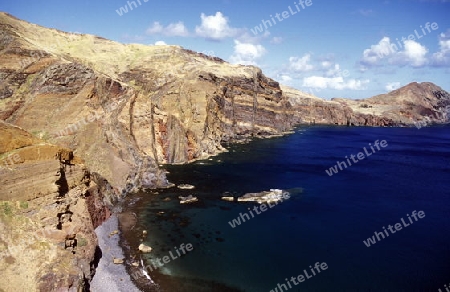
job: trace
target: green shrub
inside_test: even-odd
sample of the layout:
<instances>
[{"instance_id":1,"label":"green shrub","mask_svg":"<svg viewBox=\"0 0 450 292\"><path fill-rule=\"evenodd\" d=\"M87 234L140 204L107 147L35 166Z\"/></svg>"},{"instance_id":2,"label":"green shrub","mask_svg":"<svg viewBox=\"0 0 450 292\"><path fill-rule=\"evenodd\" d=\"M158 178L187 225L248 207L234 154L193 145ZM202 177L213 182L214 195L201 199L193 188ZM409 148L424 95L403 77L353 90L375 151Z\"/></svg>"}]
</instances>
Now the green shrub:
<instances>
[{"instance_id":1,"label":"green shrub","mask_svg":"<svg viewBox=\"0 0 450 292\"><path fill-rule=\"evenodd\" d=\"M20 207L23 209L27 209L28 207L28 202L24 201L23 203L21 200L20 205Z\"/></svg>"},{"instance_id":2,"label":"green shrub","mask_svg":"<svg viewBox=\"0 0 450 292\"><path fill-rule=\"evenodd\" d=\"M87 239L86 239L82 237L81 237L77 240L77 244L79 247L83 247L87 245L88 243Z\"/></svg>"},{"instance_id":3,"label":"green shrub","mask_svg":"<svg viewBox=\"0 0 450 292\"><path fill-rule=\"evenodd\" d=\"M10 205L6 202L4 203L3 204L3 209L2 207L4 214L9 216L12 215L12 209Z\"/></svg>"}]
</instances>

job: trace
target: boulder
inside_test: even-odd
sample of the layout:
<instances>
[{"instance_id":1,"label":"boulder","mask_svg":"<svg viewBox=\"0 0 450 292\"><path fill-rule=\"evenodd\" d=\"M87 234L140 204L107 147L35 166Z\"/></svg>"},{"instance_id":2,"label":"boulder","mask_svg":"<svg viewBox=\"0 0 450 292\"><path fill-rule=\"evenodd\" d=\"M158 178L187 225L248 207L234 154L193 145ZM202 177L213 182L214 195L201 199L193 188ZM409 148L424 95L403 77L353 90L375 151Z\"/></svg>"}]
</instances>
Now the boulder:
<instances>
[{"instance_id":1,"label":"boulder","mask_svg":"<svg viewBox=\"0 0 450 292\"><path fill-rule=\"evenodd\" d=\"M195 188L195 186L188 184L181 184L177 186L179 189L187 190L191 190Z\"/></svg>"},{"instance_id":2,"label":"boulder","mask_svg":"<svg viewBox=\"0 0 450 292\"><path fill-rule=\"evenodd\" d=\"M229 196L225 196L221 198L223 200L232 202L236 199L233 197Z\"/></svg>"},{"instance_id":3,"label":"boulder","mask_svg":"<svg viewBox=\"0 0 450 292\"><path fill-rule=\"evenodd\" d=\"M281 201L283 201L290 198L290 193L286 191L284 191L280 189L270 189L269 191L265 191L258 193L248 193L243 196L238 198L237 201L240 202L256 202L260 204L265 203L277 203Z\"/></svg>"},{"instance_id":4,"label":"boulder","mask_svg":"<svg viewBox=\"0 0 450 292\"><path fill-rule=\"evenodd\" d=\"M143 253L149 253L153 250L152 249L151 247L146 245L142 243L143 244L140 244L138 248L140 252L141 251Z\"/></svg>"},{"instance_id":5,"label":"boulder","mask_svg":"<svg viewBox=\"0 0 450 292\"><path fill-rule=\"evenodd\" d=\"M180 204L188 204L193 203L198 201L198 198L191 195L190 195L186 197L181 196L179 197L180 201Z\"/></svg>"}]
</instances>

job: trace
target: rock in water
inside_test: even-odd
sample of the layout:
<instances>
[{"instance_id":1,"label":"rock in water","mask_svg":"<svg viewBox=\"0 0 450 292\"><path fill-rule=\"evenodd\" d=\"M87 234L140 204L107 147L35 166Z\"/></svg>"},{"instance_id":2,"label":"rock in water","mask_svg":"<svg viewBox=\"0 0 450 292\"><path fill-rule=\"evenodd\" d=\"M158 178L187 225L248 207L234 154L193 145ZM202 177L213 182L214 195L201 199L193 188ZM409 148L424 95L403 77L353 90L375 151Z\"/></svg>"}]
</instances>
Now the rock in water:
<instances>
[{"instance_id":1,"label":"rock in water","mask_svg":"<svg viewBox=\"0 0 450 292\"><path fill-rule=\"evenodd\" d=\"M198 201L198 198L191 195L190 195L186 197L181 196L179 197L181 205L182 204L186 204L193 203Z\"/></svg>"},{"instance_id":2,"label":"rock in water","mask_svg":"<svg viewBox=\"0 0 450 292\"><path fill-rule=\"evenodd\" d=\"M278 189L270 189L270 191L265 191L258 193L248 193L243 196L238 198L238 202L256 202L260 204L265 203L277 203L279 202L290 198L290 194L289 192Z\"/></svg>"},{"instance_id":3,"label":"rock in water","mask_svg":"<svg viewBox=\"0 0 450 292\"><path fill-rule=\"evenodd\" d=\"M140 244L138 248L140 252L141 251L143 253L149 253L153 250L152 249L151 247L144 244Z\"/></svg>"},{"instance_id":4,"label":"rock in water","mask_svg":"<svg viewBox=\"0 0 450 292\"><path fill-rule=\"evenodd\" d=\"M223 200L233 202L235 200L234 197L226 196L225 196L221 198Z\"/></svg>"},{"instance_id":5,"label":"rock in water","mask_svg":"<svg viewBox=\"0 0 450 292\"><path fill-rule=\"evenodd\" d=\"M188 184L181 184L177 186L179 187L177 188L187 190L191 190L195 188L195 186Z\"/></svg>"}]
</instances>

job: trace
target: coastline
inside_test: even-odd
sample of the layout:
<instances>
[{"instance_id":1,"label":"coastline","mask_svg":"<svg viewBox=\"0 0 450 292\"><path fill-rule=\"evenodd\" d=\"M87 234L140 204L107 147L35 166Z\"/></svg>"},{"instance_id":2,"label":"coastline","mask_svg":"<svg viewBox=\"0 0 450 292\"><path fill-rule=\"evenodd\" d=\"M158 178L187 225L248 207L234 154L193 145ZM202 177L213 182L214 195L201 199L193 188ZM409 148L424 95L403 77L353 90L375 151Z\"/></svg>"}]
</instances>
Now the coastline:
<instances>
[{"instance_id":1,"label":"coastline","mask_svg":"<svg viewBox=\"0 0 450 292\"><path fill-rule=\"evenodd\" d=\"M144 238L141 233L145 228L145 223L137 221L135 210L149 203L145 198L149 193L142 192L134 196L132 195L125 198L122 207L122 212L117 215L118 219L118 224L120 232L120 240L119 245L126 259L124 265L128 276L135 287L145 292L175 291L180 292L207 292L211 291L224 292L241 292L243 291L233 287L229 287L221 283L201 279L181 277L173 275L167 275L163 273L158 269L152 271L148 271L148 275L142 273L141 255L137 248ZM138 268L130 264L137 261L141 264ZM143 256L143 264L146 265L150 264ZM149 233L146 237L155 235ZM151 276L151 281L146 277Z\"/></svg>"},{"instance_id":2,"label":"coastline","mask_svg":"<svg viewBox=\"0 0 450 292\"><path fill-rule=\"evenodd\" d=\"M126 261L123 250L119 244L120 239L120 235L116 234L111 236L109 235L119 229L118 216L114 214L101 225L95 229L98 240L98 244L101 250L101 258L99 262L94 276L90 284L90 291L99 292L124 291L135 292L141 292L134 284L131 279L131 277L127 272L124 264L113 264L113 258L122 259Z\"/></svg>"}]
</instances>

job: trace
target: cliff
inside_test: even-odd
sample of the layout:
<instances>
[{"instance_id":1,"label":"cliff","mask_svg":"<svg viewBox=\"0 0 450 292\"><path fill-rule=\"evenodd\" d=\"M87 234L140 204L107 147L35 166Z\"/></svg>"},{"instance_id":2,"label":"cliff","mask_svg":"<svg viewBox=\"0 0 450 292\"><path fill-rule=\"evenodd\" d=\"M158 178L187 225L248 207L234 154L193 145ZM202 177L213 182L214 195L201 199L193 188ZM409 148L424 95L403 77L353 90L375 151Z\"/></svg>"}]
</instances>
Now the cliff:
<instances>
[{"instance_id":1,"label":"cliff","mask_svg":"<svg viewBox=\"0 0 450 292\"><path fill-rule=\"evenodd\" d=\"M79 157L74 156L71 150L47 143L34 137L24 130L0 121L0 135L2 139L0 147L0 270L5 281L0 281L0 291L52 291L78 291L89 283L94 271L98 243L93 229L110 216L110 209L119 197L108 191L109 184L100 176L87 170Z\"/></svg>"},{"instance_id":2,"label":"cliff","mask_svg":"<svg viewBox=\"0 0 450 292\"><path fill-rule=\"evenodd\" d=\"M335 98L330 101L324 100L288 87L282 87L283 94L287 96L292 109L291 113L295 123L304 124L329 124L353 126L404 126L438 124L448 123L450 120L450 94L438 86L428 82L419 83L413 82L403 87L388 93L365 99L353 100L354 99Z\"/></svg>"},{"instance_id":3,"label":"cliff","mask_svg":"<svg viewBox=\"0 0 450 292\"><path fill-rule=\"evenodd\" d=\"M0 24L2 31L0 73L4 81L0 86L0 119L19 126L49 142L71 149L84 160L89 169L102 174L115 188L120 189L127 185L134 186L142 182L147 187L157 187L168 185L157 165L168 163L184 163L224 151L220 143L258 136L278 135L291 128L292 122L287 112L287 103L278 83L266 77L257 67L231 65L218 58L213 58L174 46L123 45L90 35L69 34L23 22L3 13L0 17Z\"/></svg>"}]
</instances>

